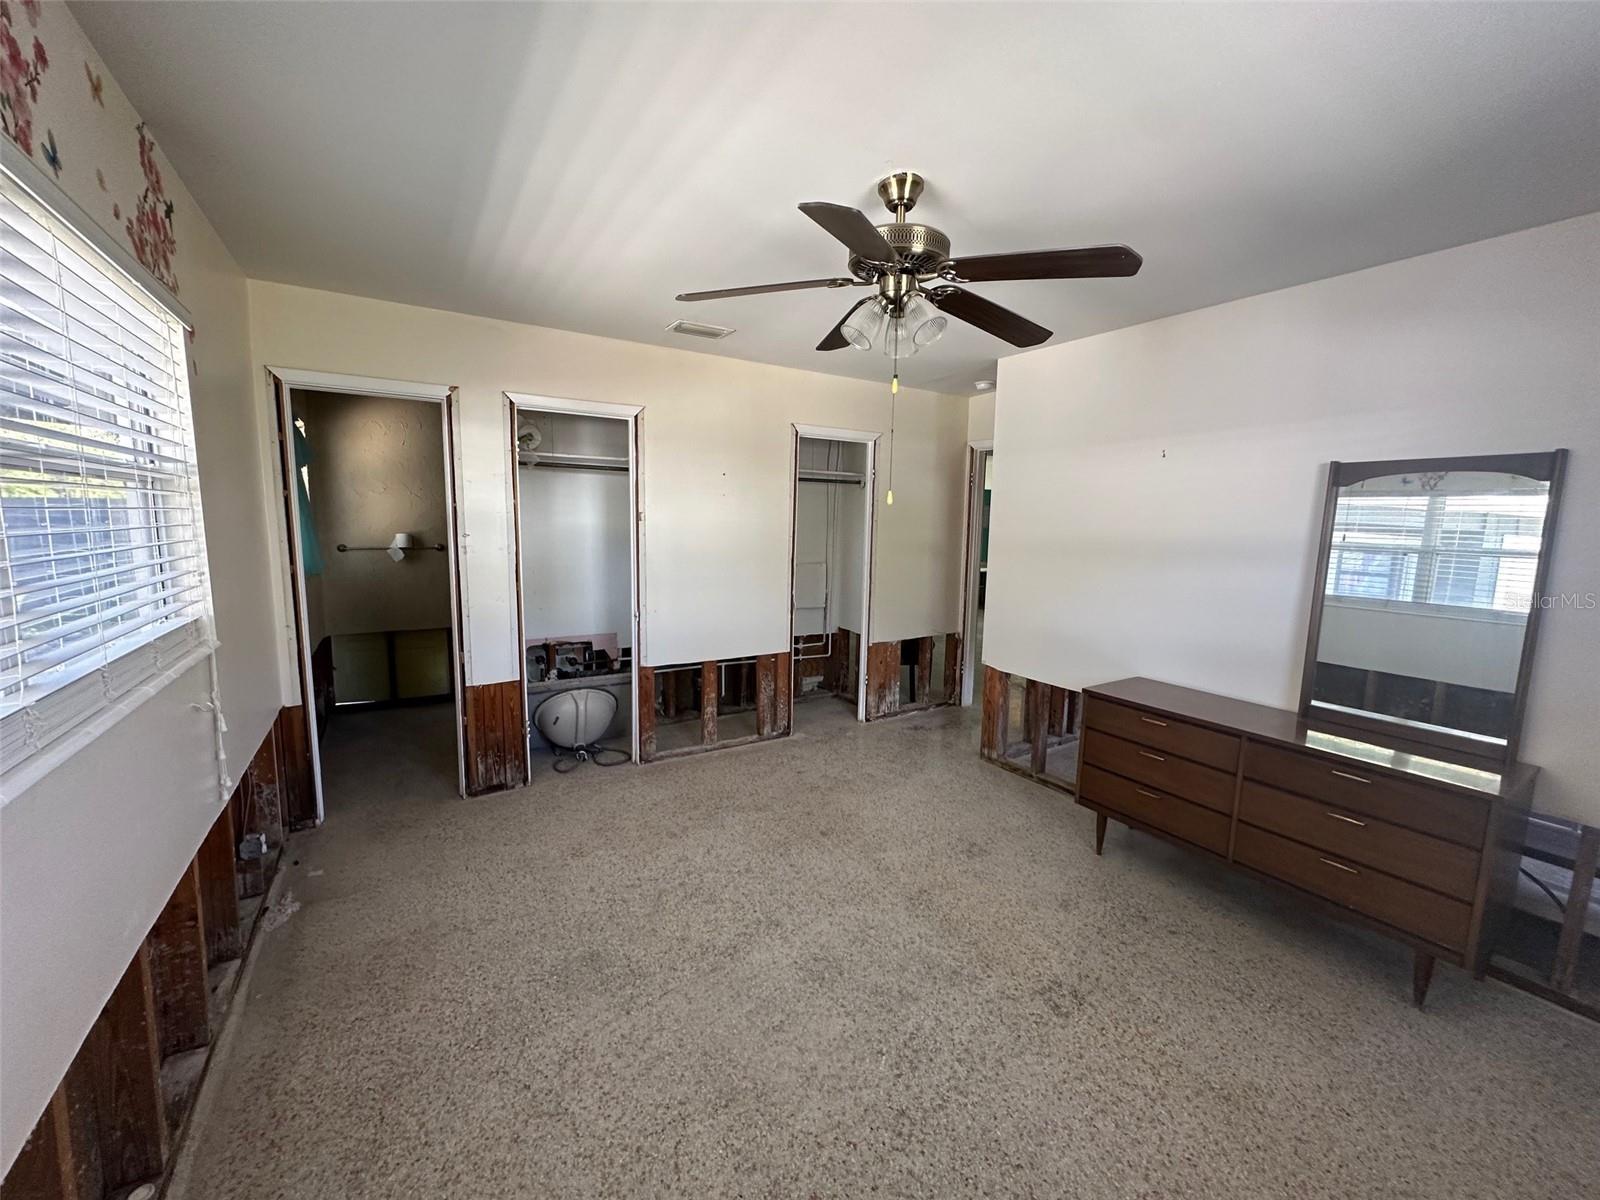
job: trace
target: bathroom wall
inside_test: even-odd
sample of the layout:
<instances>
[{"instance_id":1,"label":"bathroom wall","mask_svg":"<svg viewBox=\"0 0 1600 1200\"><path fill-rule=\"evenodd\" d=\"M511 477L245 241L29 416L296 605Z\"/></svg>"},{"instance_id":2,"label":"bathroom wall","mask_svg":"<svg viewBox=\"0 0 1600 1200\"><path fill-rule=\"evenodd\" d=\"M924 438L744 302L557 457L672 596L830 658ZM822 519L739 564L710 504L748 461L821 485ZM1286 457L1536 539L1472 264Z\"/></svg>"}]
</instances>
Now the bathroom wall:
<instances>
[{"instance_id":1,"label":"bathroom wall","mask_svg":"<svg viewBox=\"0 0 1600 1200\"><path fill-rule=\"evenodd\" d=\"M325 566L320 581L321 630L332 636L448 627L451 622L448 555L428 548L446 542L447 522L441 405L422 401L297 391L294 410L304 417L310 453L310 506ZM410 533L418 545L398 564L380 550L337 551L337 545L386 546L398 532Z\"/></svg>"}]
</instances>

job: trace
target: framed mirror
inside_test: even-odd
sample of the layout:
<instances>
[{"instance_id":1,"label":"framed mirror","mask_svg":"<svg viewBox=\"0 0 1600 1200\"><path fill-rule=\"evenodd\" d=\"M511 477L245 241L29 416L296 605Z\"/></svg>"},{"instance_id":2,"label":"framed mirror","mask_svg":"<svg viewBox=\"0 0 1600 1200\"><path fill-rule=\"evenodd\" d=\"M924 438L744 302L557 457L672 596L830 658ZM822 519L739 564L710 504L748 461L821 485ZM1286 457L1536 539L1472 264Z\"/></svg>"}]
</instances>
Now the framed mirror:
<instances>
[{"instance_id":1,"label":"framed mirror","mask_svg":"<svg viewBox=\"0 0 1600 1200\"><path fill-rule=\"evenodd\" d=\"M1308 721L1334 724L1498 764L1516 758L1567 452L1330 464L1299 710Z\"/></svg>"}]
</instances>

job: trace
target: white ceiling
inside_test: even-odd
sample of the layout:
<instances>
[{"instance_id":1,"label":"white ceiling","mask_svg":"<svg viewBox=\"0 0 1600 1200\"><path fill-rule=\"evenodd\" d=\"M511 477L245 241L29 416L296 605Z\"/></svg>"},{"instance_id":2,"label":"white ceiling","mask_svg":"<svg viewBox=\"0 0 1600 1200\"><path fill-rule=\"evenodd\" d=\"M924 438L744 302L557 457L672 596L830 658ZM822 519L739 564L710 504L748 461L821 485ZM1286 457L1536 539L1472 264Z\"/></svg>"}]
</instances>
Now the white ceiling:
<instances>
[{"instance_id":1,"label":"white ceiling","mask_svg":"<svg viewBox=\"0 0 1600 1200\"><path fill-rule=\"evenodd\" d=\"M242 266L253 277L869 378L886 374L878 354L811 349L858 294L831 290L679 305L675 292L843 273L845 252L794 208L805 199L855 204L886 220L872 187L890 169L915 168L930 180L916 217L947 231L958 254L1126 242L1146 257L1135 279L974 285L974 289L1069 339L1600 209L1600 4L776 5L287 4L283 3L76 3L73 11ZM992 373L1003 343L963 326L906 366L907 381L961 392ZM662 331L679 316L738 328L722 343L691 341Z\"/></svg>"}]
</instances>

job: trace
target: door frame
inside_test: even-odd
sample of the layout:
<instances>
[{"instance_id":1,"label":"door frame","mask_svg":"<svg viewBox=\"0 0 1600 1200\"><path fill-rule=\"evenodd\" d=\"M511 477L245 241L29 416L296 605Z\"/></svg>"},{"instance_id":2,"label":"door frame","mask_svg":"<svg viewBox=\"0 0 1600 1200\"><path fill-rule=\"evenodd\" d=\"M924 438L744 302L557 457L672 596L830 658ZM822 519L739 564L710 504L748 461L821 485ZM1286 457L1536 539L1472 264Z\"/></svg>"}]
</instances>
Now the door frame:
<instances>
[{"instance_id":1,"label":"door frame","mask_svg":"<svg viewBox=\"0 0 1600 1200\"><path fill-rule=\"evenodd\" d=\"M466 674L466 644L459 547L460 511L457 482L459 475L459 439L457 435L457 390L454 386L270 366L265 367L274 398L281 480L286 500L284 557L288 568L289 606L293 616L301 699L307 718L317 825L325 819L319 732L316 727L309 635L306 626L307 594L299 556L301 529L295 486L292 395L294 390L332 392L439 403L441 413L441 438L445 476L446 536L450 586L453 698L454 703L458 794L465 796L464 690Z\"/></svg>"},{"instance_id":2,"label":"door frame","mask_svg":"<svg viewBox=\"0 0 1600 1200\"><path fill-rule=\"evenodd\" d=\"M866 524L863 555L863 588L860 645L857 668L857 721L866 721L867 665L875 587L874 571L877 524L876 468L878 444L883 434L876 432L794 423L791 427L789 466L790 495L789 514L789 635L787 649L791 656L790 687L792 692L795 677L793 659L795 605L794 600L794 555L797 533L799 445L801 437L863 444L866 448L865 486L866 506ZM791 695L790 706L791 733L796 720L796 706Z\"/></svg>"},{"instance_id":3,"label":"door frame","mask_svg":"<svg viewBox=\"0 0 1600 1200\"><path fill-rule=\"evenodd\" d=\"M962 584L961 665L960 705L969 707L974 701L977 663L977 645L973 635L977 624L978 578L982 552L982 504L984 468L993 455L993 439L968 441L963 570Z\"/></svg>"},{"instance_id":4,"label":"door frame","mask_svg":"<svg viewBox=\"0 0 1600 1200\"><path fill-rule=\"evenodd\" d=\"M527 704L527 661L523 596L524 565L521 542L520 479L518 472L516 434L518 412L524 411L600 417L627 422L629 491L632 519L629 523L630 555L630 599L632 644L630 694L630 761L640 763L639 672L645 656L644 631L642 619L642 563L644 528L641 481L642 455L640 420L645 406L574 399L505 391L508 459L508 485L512 538L512 578L515 607L513 625L525 716L524 747L525 785L531 781L531 742L532 714Z\"/></svg>"}]
</instances>

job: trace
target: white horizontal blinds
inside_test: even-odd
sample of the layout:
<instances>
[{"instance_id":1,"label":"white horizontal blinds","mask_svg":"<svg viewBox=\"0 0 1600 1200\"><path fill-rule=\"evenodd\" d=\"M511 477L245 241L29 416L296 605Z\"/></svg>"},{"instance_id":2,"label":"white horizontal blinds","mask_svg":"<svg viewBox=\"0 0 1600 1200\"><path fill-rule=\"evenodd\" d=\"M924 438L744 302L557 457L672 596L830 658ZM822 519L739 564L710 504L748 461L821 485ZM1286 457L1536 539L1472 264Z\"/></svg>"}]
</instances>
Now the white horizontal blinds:
<instances>
[{"instance_id":1,"label":"white horizontal blinds","mask_svg":"<svg viewBox=\"0 0 1600 1200\"><path fill-rule=\"evenodd\" d=\"M1327 594L1353 598L1434 604L1505 613L1526 613L1531 606L1548 497L1547 489L1515 493L1340 496L1337 504L1327 580Z\"/></svg>"},{"instance_id":2,"label":"white horizontal blinds","mask_svg":"<svg viewBox=\"0 0 1600 1200\"><path fill-rule=\"evenodd\" d=\"M209 599L182 326L98 253L7 179L0 179L0 746L5 768L113 702L207 639Z\"/></svg>"}]
</instances>

